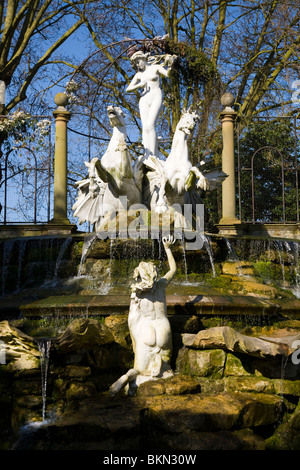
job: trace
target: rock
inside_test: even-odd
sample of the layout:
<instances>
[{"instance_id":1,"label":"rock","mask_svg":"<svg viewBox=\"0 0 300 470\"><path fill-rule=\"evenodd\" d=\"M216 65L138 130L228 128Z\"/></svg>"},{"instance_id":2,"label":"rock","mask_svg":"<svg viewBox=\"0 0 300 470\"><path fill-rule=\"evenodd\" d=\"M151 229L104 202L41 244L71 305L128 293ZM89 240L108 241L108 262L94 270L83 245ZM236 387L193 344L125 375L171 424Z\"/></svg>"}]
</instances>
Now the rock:
<instances>
[{"instance_id":1,"label":"rock","mask_svg":"<svg viewBox=\"0 0 300 470\"><path fill-rule=\"evenodd\" d=\"M224 379L225 383L225 390L229 392L238 390L240 392L255 392L273 394L275 393L275 388L273 383L271 379L256 377L227 377Z\"/></svg>"},{"instance_id":2,"label":"rock","mask_svg":"<svg viewBox=\"0 0 300 470\"><path fill-rule=\"evenodd\" d=\"M150 380L140 384L137 390L137 396L152 396L165 394L170 395L177 395L199 393L201 389L199 382L189 376L179 375L164 379Z\"/></svg>"},{"instance_id":3,"label":"rock","mask_svg":"<svg viewBox=\"0 0 300 470\"><path fill-rule=\"evenodd\" d=\"M212 381L210 377L197 377L197 380L200 384L201 389L201 393L204 395L216 395L221 393L225 391L225 384L224 379L213 379Z\"/></svg>"},{"instance_id":4,"label":"rock","mask_svg":"<svg viewBox=\"0 0 300 470\"><path fill-rule=\"evenodd\" d=\"M297 407L291 416L286 417L282 424L279 425L274 434L265 441L267 450L300 450L300 402Z\"/></svg>"},{"instance_id":5,"label":"rock","mask_svg":"<svg viewBox=\"0 0 300 470\"><path fill-rule=\"evenodd\" d=\"M4 349L1 353L2 358L1 362L7 365L7 371L18 371L26 369L34 369L39 368L39 361L40 355L37 344L34 341L32 337L26 335L16 328L11 326L8 321L2 321L0 324L0 339L4 344Z\"/></svg>"},{"instance_id":6,"label":"rock","mask_svg":"<svg viewBox=\"0 0 300 470\"><path fill-rule=\"evenodd\" d=\"M66 396L67 400L80 400L91 397L96 394L95 393L95 385L90 382L83 383L79 382L75 382L71 384L69 388L66 392Z\"/></svg>"},{"instance_id":7,"label":"rock","mask_svg":"<svg viewBox=\"0 0 300 470\"><path fill-rule=\"evenodd\" d=\"M73 365L69 365L61 369L60 377L64 378L68 378L72 379L76 378L76 380L83 380L90 376L91 374L91 368L86 366Z\"/></svg>"},{"instance_id":8,"label":"rock","mask_svg":"<svg viewBox=\"0 0 300 470\"><path fill-rule=\"evenodd\" d=\"M128 324L128 314L122 315L111 315L105 318L105 324L109 329L114 337L115 341L120 344L124 347L131 347L131 342Z\"/></svg>"},{"instance_id":9,"label":"rock","mask_svg":"<svg viewBox=\"0 0 300 470\"><path fill-rule=\"evenodd\" d=\"M247 376L251 375L251 371L247 371L241 359L235 355L230 353L227 353L226 363L225 365L224 376Z\"/></svg>"},{"instance_id":10,"label":"rock","mask_svg":"<svg viewBox=\"0 0 300 470\"><path fill-rule=\"evenodd\" d=\"M292 380L278 379L274 379L273 382L275 390L275 392L279 395L283 395L300 396L300 380Z\"/></svg>"},{"instance_id":11,"label":"rock","mask_svg":"<svg viewBox=\"0 0 300 470\"><path fill-rule=\"evenodd\" d=\"M154 380L150 380L140 384L137 389L137 395L140 396L148 396L163 395L165 392L165 388L163 383Z\"/></svg>"},{"instance_id":12,"label":"rock","mask_svg":"<svg viewBox=\"0 0 300 470\"><path fill-rule=\"evenodd\" d=\"M202 432L211 432L219 430L229 430L233 428L240 429L258 426L264 426L278 422L282 415L282 402L281 398L274 395L231 392L225 392L225 393L213 396L202 396L202 394L172 397L165 395L158 397L154 397L148 402L147 417L148 423L153 427L157 427L167 433L183 433L188 430Z\"/></svg>"},{"instance_id":13,"label":"rock","mask_svg":"<svg viewBox=\"0 0 300 470\"><path fill-rule=\"evenodd\" d=\"M263 338L252 337L244 335L227 326L223 326L221 327L215 327L199 331L196 335L187 333L182 335L184 345L196 349L214 349L219 348L235 352L247 354L252 356L265 358L269 357L286 356L290 355L296 348L293 349L290 345L300 337L296 335L286 343L284 337L281 341L273 342L271 337L261 339Z\"/></svg>"},{"instance_id":14,"label":"rock","mask_svg":"<svg viewBox=\"0 0 300 470\"><path fill-rule=\"evenodd\" d=\"M179 373L187 375L206 377L207 376L212 376L215 378L221 378L223 375L225 364L226 354L223 350L219 349L215 349L204 351L190 349L186 348L183 348L179 351L177 360L176 367Z\"/></svg>"},{"instance_id":15,"label":"rock","mask_svg":"<svg viewBox=\"0 0 300 470\"><path fill-rule=\"evenodd\" d=\"M54 344L56 349L59 354L64 354L72 352L77 352L81 350L89 350L96 346L102 346L113 342L114 340L113 336L107 326L94 319L84 318L80 318L72 321L62 335L58 337Z\"/></svg>"},{"instance_id":16,"label":"rock","mask_svg":"<svg viewBox=\"0 0 300 470\"><path fill-rule=\"evenodd\" d=\"M147 436L147 443L151 449L159 450L194 451L209 450L207 451L220 450L264 450L265 448L264 440L259 436L254 434L252 430L245 429L233 432L229 431L203 432L188 431L183 434L166 434L156 430L154 435Z\"/></svg>"},{"instance_id":17,"label":"rock","mask_svg":"<svg viewBox=\"0 0 300 470\"><path fill-rule=\"evenodd\" d=\"M222 265L222 270L223 274L234 275L254 275L254 269L252 263L251 263L244 261L240 261L238 262L224 262Z\"/></svg>"}]
</instances>

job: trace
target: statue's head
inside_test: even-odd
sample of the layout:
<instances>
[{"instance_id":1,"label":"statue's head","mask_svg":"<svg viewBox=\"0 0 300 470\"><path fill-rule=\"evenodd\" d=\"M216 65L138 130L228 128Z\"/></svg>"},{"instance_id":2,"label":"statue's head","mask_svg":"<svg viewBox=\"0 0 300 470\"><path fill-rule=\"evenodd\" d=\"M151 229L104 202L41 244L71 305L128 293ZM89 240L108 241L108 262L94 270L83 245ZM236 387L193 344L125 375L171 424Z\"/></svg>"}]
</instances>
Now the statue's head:
<instances>
[{"instance_id":1,"label":"statue's head","mask_svg":"<svg viewBox=\"0 0 300 470\"><path fill-rule=\"evenodd\" d=\"M130 58L130 59L132 67L137 68L138 68L138 64L142 61L146 63L148 60L150 54L148 53L144 53L141 51L136 51Z\"/></svg>"},{"instance_id":2,"label":"statue's head","mask_svg":"<svg viewBox=\"0 0 300 470\"><path fill-rule=\"evenodd\" d=\"M107 107L108 116L110 123L112 127L117 126L125 126L125 115L121 108L119 107L113 106L111 105Z\"/></svg>"},{"instance_id":3,"label":"statue's head","mask_svg":"<svg viewBox=\"0 0 300 470\"><path fill-rule=\"evenodd\" d=\"M134 286L135 288L142 291L151 289L157 280L158 278L158 273L156 265L152 262L140 262L139 266L134 270L133 278L138 282Z\"/></svg>"},{"instance_id":4,"label":"statue's head","mask_svg":"<svg viewBox=\"0 0 300 470\"><path fill-rule=\"evenodd\" d=\"M196 124L199 119L199 115L195 112L190 110L186 111L187 110L183 110L180 120L177 127L188 135L192 132L195 127Z\"/></svg>"}]
</instances>

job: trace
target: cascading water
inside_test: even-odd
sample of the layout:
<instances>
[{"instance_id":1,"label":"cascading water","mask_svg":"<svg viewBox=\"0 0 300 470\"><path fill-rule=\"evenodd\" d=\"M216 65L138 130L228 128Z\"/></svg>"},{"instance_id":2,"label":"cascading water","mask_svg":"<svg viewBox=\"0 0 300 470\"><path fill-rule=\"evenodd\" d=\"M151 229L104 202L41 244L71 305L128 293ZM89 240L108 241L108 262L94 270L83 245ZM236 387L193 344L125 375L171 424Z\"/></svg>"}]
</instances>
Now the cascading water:
<instances>
[{"instance_id":1,"label":"cascading water","mask_svg":"<svg viewBox=\"0 0 300 470\"><path fill-rule=\"evenodd\" d=\"M186 253L185 246L185 242L183 237L181 240L181 244L183 255L183 261L185 273L185 280L187 284L188 282L187 264Z\"/></svg>"},{"instance_id":2,"label":"cascading water","mask_svg":"<svg viewBox=\"0 0 300 470\"><path fill-rule=\"evenodd\" d=\"M83 266L85 262L90 248L93 243L97 238L97 235L95 234L91 236L85 238L82 250L82 253L80 263L77 274L78 277L82 276Z\"/></svg>"},{"instance_id":3,"label":"cascading water","mask_svg":"<svg viewBox=\"0 0 300 470\"><path fill-rule=\"evenodd\" d=\"M211 245L211 241L209 237L205 236L203 238L204 242L204 246L208 254L212 270L213 276L214 277L216 277L216 272L214 262L212 249Z\"/></svg>"},{"instance_id":4,"label":"cascading water","mask_svg":"<svg viewBox=\"0 0 300 470\"><path fill-rule=\"evenodd\" d=\"M20 291L19 290L21 286L21 278L23 263L25 253L27 242L26 238L25 240L21 240L19 247L19 251L18 268L18 273L17 282L16 291Z\"/></svg>"},{"instance_id":5,"label":"cascading water","mask_svg":"<svg viewBox=\"0 0 300 470\"><path fill-rule=\"evenodd\" d=\"M109 280L109 287L111 284L111 275L112 267L113 251L113 240L114 242L113 238L111 238L110 243L110 251L109 268L108 278Z\"/></svg>"},{"instance_id":6,"label":"cascading water","mask_svg":"<svg viewBox=\"0 0 300 470\"><path fill-rule=\"evenodd\" d=\"M240 260L236 253L236 252L232 244L228 238L224 238L227 247L228 253L228 261L231 261L237 263L237 276L248 277L243 274L241 261Z\"/></svg>"},{"instance_id":7,"label":"cascading water","mask_svg":"<svg viewBox=\"0 0 300 470\"><path fill-rule=\"evenodd\" d=\"M282 280L284 286L285 284L285 271L284 254L283 244L281 241L277 241L276 243L278 247L278 251L279 257L282 273Z\"/></svg>"},{"instance_id":8,"label":"cascading water","mask_svg":"<svg viewBox=\"0 0 300 470\"><path fill-rule=\"evenodd\" d=\"M2 296L6 295L5 294L5 289L6 281L8 270L10 259L12 253L13 245L14 247L14 242L13 240L10 240L3 242L3 252L2 273Z\"/></svg>"},{"instance_id":9,"label":"cascading water","mask_svg":"<svg viewBox=\"0 0 300 470\"><path fill-rule=\"evenodd\" d=\"M51 340L43 338L38 340L38 347L40 354L41 377L42 385L42 420L45 421L46 409L47 387L48 373L49 363L51 344Z\"/></svg>"},{"instance_id":10,"label":"cascading water","mask_svg":"<svg viewBox=\"0 0 300 470\"><path fill-rule=\"evenodd\" d=\"M57 281L58 279L58 272L64 255L67 250L67 249L72 241L72 237L69 237L65 239L60 249L56 262L54 272L54 277L53 281L54 285Z\"/></svg>"}]
</instances>

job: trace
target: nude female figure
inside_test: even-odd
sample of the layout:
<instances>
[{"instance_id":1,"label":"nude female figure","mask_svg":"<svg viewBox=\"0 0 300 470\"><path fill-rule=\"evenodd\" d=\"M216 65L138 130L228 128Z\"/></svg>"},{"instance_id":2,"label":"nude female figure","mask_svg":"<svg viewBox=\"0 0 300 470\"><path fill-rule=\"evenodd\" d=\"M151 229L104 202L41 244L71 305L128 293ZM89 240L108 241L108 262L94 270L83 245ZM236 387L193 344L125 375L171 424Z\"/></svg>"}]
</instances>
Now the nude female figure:
<instances>
[{"instance_id":1,"label":"nude female figure","mask_svg":"<svg viewBox=\"0 0 300 470\"><path fill-rule=\"evenodd\" d=\"M176 56L166 55L163 63L168 67L165 70L164 66L157 63L148 62L149 54L145 54L141 51L137 51L130 59L132 64L138 71L127 88L126 92L132 92L138 89L142 90L141 96L139 102L140 116L142 123L142 139L146 157L153 155L157 156L158 152L157 137L155 127L162 105L163 99L160 81L160 76L169 77Z\"/></svg>"},{"instance_id":2,"label":"nude female figure","mask_svg":"<svg viewBox=\"0 0 300 470\"><path fill-rule=\"evenodd\" d=\"M173 375L170 364L172 349L172 339L170 323L167 317L166 292L166 288L176 273L176 264L170 248L173 242L173 238L170 235L169 238L164 237L163 242L169 265L169 270L162 278L158 279L158 275L156 267L153 262L141 262L134 272L134 278L138 281L132 287L131 301L128 319L129 330L131 335L134 354L134 367L116 381L110 388L110 393L113 397L128 383L136 381L136 385L145 380L157 377L161 377L165 378Z\"/></svg>"}]
</instances>

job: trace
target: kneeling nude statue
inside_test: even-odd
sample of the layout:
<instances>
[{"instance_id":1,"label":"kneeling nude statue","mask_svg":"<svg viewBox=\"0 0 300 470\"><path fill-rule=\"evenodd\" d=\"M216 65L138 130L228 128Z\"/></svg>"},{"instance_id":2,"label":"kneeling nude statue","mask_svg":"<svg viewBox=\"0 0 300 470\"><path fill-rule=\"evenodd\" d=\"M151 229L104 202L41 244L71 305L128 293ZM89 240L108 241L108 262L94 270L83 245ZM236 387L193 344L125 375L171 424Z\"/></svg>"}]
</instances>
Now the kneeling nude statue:
<instances>
[{"instance_id":1,"label":"kneeling nude statue","mask_svg":"<svg viewBox=\"0 0 300 470\"><path fill-rule=\"evenodd\" d=\"M136 283L131 286L132 292L128 320L129 329L132 341L134 356L134 368L129 370L126 374L120 377L109 389L111 396L116 395L122 388L128 384L128 394L133 394L138 385L147 380L157 378L166 378L173 375L170 364L172 349L172 339L170 323L167 317L166 294L166 288L176 273L176 264L170 248L173 242L173 238L170 235L169 238L163 238L163 243L167 256L170 270L159 280L156 266L151 262L141 262L134 272L134 276Z\"/></svg>"}]
</instances>

